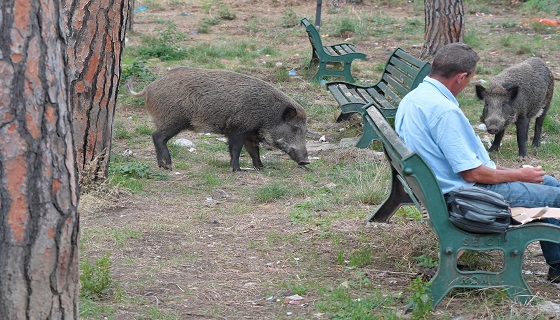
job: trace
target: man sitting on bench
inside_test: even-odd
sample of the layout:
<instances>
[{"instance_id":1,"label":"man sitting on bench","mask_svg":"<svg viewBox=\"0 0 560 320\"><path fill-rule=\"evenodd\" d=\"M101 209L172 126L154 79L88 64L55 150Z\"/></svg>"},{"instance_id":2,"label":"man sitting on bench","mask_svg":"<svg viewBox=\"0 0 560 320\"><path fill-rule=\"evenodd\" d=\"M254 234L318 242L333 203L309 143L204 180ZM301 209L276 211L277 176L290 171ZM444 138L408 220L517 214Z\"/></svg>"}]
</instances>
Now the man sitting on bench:
<instances>
[{"instance_id":1,"label":"man sitting on bench","mask_svg":"<svg viewBox=\"0 0 560 320\"><path fill-rule=\"evenodd\" d=\"M443 46L435 55L430 73L418 87L405 96L399 105L395 119L395 129L399 136L410 149L419 153L432 169L442 189L443 194L460 187L475 185L499 193L509 202L511 207L543 207L560 208L560 182L548 175L539 167L506 168L498 166L491 160L487 151L462 111L455 97L464 90L474 76L479 57L476 52L463 43L453 43ZM549 266L548 279L555 283L560 283L560 244L542 241L540 243L546 262ZM560 226L560 221L548 217L545 221Z\"/></svg>"}]
</instances>

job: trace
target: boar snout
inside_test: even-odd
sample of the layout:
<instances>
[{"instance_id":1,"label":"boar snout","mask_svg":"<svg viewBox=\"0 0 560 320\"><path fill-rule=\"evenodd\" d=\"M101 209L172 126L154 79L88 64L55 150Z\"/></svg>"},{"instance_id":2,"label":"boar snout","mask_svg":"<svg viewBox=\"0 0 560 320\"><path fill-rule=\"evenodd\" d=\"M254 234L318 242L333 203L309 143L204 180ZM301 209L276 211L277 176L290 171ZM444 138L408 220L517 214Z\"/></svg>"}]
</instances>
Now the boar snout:
<instances>
[{"instance_id":1,"label":"boar snout","mask_svg":"<svg viewBox=\"0 0 560 320\"><path fill-rule=\"evenodd\" d=\"M487 132L491 134L496 134L505 128L505 120L493 117L490 118L486 118L484 122L487 128Z\"/></svg>"},{"instance_id":2,"label":"boar snout","mask_svg":"<svg viewBox=\"0 0 560 320\"><path fill-rule=\"evenodd\" d=\"M487 129L487 132L491 134L497 134L500 130L499 131L498 127L494 127L496 126L492 127L488 127Z\"/></svg>"},{"instance_id":3,"label":"boar snout","mask_svg":"<svg viewBox=\"0 0 560 320\"><path fill-rule=\"evenodd\" d=\"M297 162L299 166L304 166L310 163L308 158L307 149L299 150L291 147L287 153L290 157L293 160Z\"/></svg>"}]
</instances>

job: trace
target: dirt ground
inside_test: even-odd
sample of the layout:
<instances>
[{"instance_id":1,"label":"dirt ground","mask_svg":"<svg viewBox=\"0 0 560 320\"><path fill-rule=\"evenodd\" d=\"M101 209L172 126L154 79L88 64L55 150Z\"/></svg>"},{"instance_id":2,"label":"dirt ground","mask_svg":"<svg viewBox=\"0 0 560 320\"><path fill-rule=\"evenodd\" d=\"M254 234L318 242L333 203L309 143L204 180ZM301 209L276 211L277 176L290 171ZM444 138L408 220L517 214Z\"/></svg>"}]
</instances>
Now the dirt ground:
<instances>
[{"instance_id":1,"label":"dirt ground","mask_svg":"<svg viewBox=\"0 0 560 320\"><path fill-rule=\"evenodd\" d=\"M106 196L88 194L81 196L81 231L88 236L82 238L82 258L97 258L109 251L113 265L112 276L120 285L125 295L123 301L110 303L116 310L109 318L122 319L327 319L327 315L317 311L320 294L314 287L306 290L301 301L289 299L299 292L292 284L299 282L316 282L324 286L344 286L352 271L336 263L337 250L330 246L331 240L324 238L319 229L292 223L290 212L294 207L294 198L267 203L254 203L245 209L250 198L239 189L249 190L270 182L273 178L265 172L251 172L235 175L224 170L215 174L220 179L233 179L233 183L208 192L203 191L187 170L174 170L166 181L150 180L143 193L134 195L124 191ZM212 34L196 34L195 29L200 18L209 15L202 5L187 1L183 6L165 6L160 10L139 11L134 18L134 31L138 34L153 32L157 24L151 23L154 19L173 20L181 31L187 33L190 42L218 41L221 34L249 37L253 36L246 26L251 16L278 21L284 7L290 5L298 16L312 18L315 13L315 1L270 1L242 0L223 2L229 5L238 18L214 27ZM383 233L392 233L403 241L402 247L411 246L415 240L411 233L421 237L429 233L426 229L414 230L408 225L365 224L365 217L376 206L363 204L355 209L363 213L361 217L335 220L329 229L340 236L340 243L348 248L356 248L365 243L380 243ZM383 291L402 297L402 308L406 303L406 289L416 274L415 270L402 271L394 267L396 262L405 258L392 254L390 247L375 251L387 255L386 263L371 265L362 268L367 277ZM560 303L560 290L545 280L546 267L537 244L528 252L526 279L536 295L544 300ZM496 318L493 310L473 310L473 304L485 305L484 294L466 301L459 296L445 298L432 317L465 319ZM392 38L371 38L358 45L368 53L370 61L385 61L387 51L399 46L399 40ZM148 136L145 141L132 144L115 143L113 152L119 154L130 148L137 158L148 159L155 165L155 153ZM485 24L489 21L512 20L515 14L519 20L527 19L513 7L497 14L468 14L467 23ZM505 315L527 319L538 313L537 309L506 303L499 305ZM120 104L116 115L120 120L133 118L149 124L149 118L142 109ZM388 16L405 16L411 12L405 0L402 7L384 10ZM292 50L296 47L310 45L303 35L299 43L287 42L276 50ZM310 151L312 157L326 157L337 148L322 148ZM381 10L371 0L356 6L352 10ZM299 67L308 56L295 56L291 61L285 61L287 67ZM293 173L291 179L302 180L302 187L307 185L302 172L292 166ZM408 45L407 49L417 56L420 51L422 43ZM313 125L316 131L337 126L331 122ZM556 73L560 73L560 57L550 57ZM228 162L227 152L216 157ZM324 13L331 6L330 1L324 1ZM124 244L118 241L118 234L125 234ZM408 317L398 308L399 317ZM192 134L184 134L190 139L197 139ZM283 157L273 152L270 157ZM543 318L555 318L549 314Z\"/></svg>"}]
</instances>

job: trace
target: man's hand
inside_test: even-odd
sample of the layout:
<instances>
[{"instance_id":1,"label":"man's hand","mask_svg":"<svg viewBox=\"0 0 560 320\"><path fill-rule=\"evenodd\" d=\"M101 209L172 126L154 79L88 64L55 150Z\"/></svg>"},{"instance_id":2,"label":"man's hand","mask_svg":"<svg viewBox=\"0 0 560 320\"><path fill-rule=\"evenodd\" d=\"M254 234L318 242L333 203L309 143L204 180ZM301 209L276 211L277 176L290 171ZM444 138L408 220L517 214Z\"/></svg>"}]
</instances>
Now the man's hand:
<instances>
[{"instance_id":1,"label":"man's hand","mask_svg":"<svg viewBox=\"0 0 560 320\"><path fill-rule=\"evenodd\" d=\"M543 171L541 166L534 167L530 166L524 166L518 169L516 169L520 172L520 176L519 181L524 182L536 183L539 184L543 182L544 180L545 171Z\"/></svg>"}]
</instances>

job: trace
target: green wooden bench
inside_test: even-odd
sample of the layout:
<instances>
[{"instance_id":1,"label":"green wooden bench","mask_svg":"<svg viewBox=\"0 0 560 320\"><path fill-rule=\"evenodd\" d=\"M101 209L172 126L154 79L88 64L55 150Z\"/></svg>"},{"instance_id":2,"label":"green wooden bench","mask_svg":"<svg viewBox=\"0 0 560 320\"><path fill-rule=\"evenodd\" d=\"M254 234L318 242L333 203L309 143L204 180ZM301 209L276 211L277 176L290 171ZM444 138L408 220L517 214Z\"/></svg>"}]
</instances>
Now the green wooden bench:
<instances>
[{"instance_id":1,"label":"green wooden bench","mask_svg":"<svg viewBox=\"0 0 560 320\"><path fill-rule=\"evenodd\" d=\"M366 54L357 51L356 47L352 44L348 43L341 43L333 45L323 45L319 32L306 18L302 18L301 23L305 28L312 47L312 56L309 67L318 68L317 72L311 79L311 81L320 82L325 76L344 77L345 81L351 82L355 81L351 73L351 65L354 59L366 60ZM341 68L335 68L338 64Z\"/></svg>"},{"instance_id":2,"label":"green wooden bench","mask_svg":"<svg viewBox=\"0 0 560 320\"><path fill-rule=\"evenodd\" d=\"M337 117L337 122L349 119L352 113L359 113L363 115L366 108L373 105L381 111L386 118L394 118L398 106L402 98L409 92L418 86L429 73L431 68L430 64L412 56L400 48L397 48L388 59L380 80L375 84L371 86L362 86L346 82L330 82L326 84L327 88L335 98L341 109L341 114Z\"/></svg>"},{"instance_id":3,"label":"green wooden bench","mask_svg":"<svg viewBox=\"0 0 560 320\"><path fill-rule=\"evenodd\" d=\"M435 308L452 288L499 288L505 290L512 300L525 304L532 301L533 296L522 275L522 263L525 250L530 243L536 241L548 241L560 243L560 227L541 222L535 222L509 228L504 234L473 234L457 228L450 220L445 200L435 176L419 154L411 151L400 139L385 117L375 108L368 108L364 118L367 124L376 135L378 140L382 143L385 155L391 166L392 178L390 194L370 217L369 221L388 222L398 208L404 205L414 204L428 213L428 221L439 240L439 265L436 273L430 281L429 292ZM498 250L503 253L503 268L499 271L468 270L458 270L458 253L463 250L481 251Z\"/></svg>"}]
</instances>

